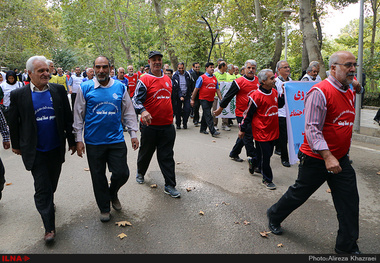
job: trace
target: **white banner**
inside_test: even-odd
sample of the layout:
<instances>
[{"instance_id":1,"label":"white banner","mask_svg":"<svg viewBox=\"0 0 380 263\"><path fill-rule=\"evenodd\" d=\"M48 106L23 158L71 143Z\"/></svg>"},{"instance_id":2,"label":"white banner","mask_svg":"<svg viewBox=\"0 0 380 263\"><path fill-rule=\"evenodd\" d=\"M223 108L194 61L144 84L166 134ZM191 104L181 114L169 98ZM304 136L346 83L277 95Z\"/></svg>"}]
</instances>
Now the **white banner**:
<instances>
[{"instance_id":1,"label":"white banner","mask_svg":"<svg viewBox=\"0 0 380 263\"><path fill-rule=\"evenodd\" d=\"M236 104L236 95L222 112L219 116L215 116L218 118L236 118L235 112ZM232 82L220 82L219 84L219 88L221 92L222 97L224 97L226 93L227 93L231 86ZM217 108L219 108L220 102L218 98Z\"/></svg>"}]
</instances>

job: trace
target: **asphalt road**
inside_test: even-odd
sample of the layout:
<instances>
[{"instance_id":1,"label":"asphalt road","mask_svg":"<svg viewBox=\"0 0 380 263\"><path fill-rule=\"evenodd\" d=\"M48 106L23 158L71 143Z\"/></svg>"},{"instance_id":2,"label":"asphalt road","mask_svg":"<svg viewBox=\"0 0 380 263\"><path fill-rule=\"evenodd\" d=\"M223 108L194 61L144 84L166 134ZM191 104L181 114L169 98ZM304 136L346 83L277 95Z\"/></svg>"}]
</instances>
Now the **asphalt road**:
<instances>
[{"instance_id":1,"label":"asphalt road","mask_svg":"<svg viewBox=\"0 0 380 263\"><path fill-rule=\"evenodd\" d=\"M55 198L57 235L55 243L51 246L46 246L43 240L44 231L40 217L35 207L33 197L34 191L32 175L24 168L20 157L15 155L9 150L0 149L0 155L5 165L7 184L3 192L3 198L0 202L0 253L44 254L57 253L70 254L175 253L215 253L274 254L333 254L337 229L336 213L326 183L314 193L310 199L283 222L284 233L281 237L271 234L262 238L259 232L268 230L265 210L278 200L296 178L298 166L294 165L290 168L286 168L281 165L279 156L274 155L271 160L277 190L267 190L261 183L261 176L249 174L247 161L239 163L233 161L227 156L237 137L237 126L233 126L231 131L222 131L220 138L214 138L209 135L200 134L199 129L190 124L187 130L177 130L175 149L177 188L183 195L177 200L163 193L164 181L154 155L146 177L146 184L140 185L135 182L137 151L131 150L129 135L125 133L128 149L128 163L130 170L130 178L126 185L121 188L119 195L123 208L121 212L111 211L113 217L109 223L101 223L91 184L90 173L84 169L87 165L87 159L67 154ZM380 248L380 175L376 175L380 168L380 147L353 141L350 154L357 176L360 198L360 232L359 247L364 253L379 254ZM128 220L133 226L119 227L115 222ZM122 233L128 235L122 239L117 236ZM151 188L152 184L157 184L157 188ZM245 151L240 156L246 158Z\"/></svg>"}]
</instances>

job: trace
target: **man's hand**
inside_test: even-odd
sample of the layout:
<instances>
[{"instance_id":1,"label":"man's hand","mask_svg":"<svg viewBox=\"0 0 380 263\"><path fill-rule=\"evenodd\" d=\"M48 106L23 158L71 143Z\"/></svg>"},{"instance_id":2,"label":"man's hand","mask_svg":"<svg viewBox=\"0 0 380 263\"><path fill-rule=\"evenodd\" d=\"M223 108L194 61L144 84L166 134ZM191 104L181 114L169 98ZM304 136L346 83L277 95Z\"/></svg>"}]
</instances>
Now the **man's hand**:
<instances>
[{"instance_id":1,"label":"man's hand","mask_svg":"<svg viewBox=\"0 0 380 263\"><path fill-rule=\"evenodd\" d=\"M359 93L360 92L362 87L361 86L359 82L355 80L354 79L352 83L354 90L355 88L356 93Z\"/></svg>"},{"instance_id":2,"label":"man's hand","mask_svg":"<svg viewBox=\"0 0 380 263\"><path fill-rule=\"evenodd\" d=\"M143 111L141 114L141 117L143 124L149 126L151 123L152 118L151 114L147 111Z\"/></svg>"},{"instance_id":3,"label":"man's hand","mask_svg":"<svg viewBox=\"0 0 380 263\"><path fill-rule=\"evenodd\" d=\"M339 163L339 162L332 154L329 150L321 150L323 151L318 151L318 152L323 158L324 159L326 168L329 173L337 174L342 171L342 169Z\"/></svg>"},{"instance_id":4,"label":"man's hand","mask_svg":"<svg viewBox=\"0 0 380 263\"><path fill-rule=\"evenodd\" d=\"M68 151L72 150L71 151L71 155L72 155L77 151L77 147L76 146L73 146L69 147Z\"/></svg>"},{"instance_id":5,"label":"man's hand","mask_svg":"<svg viewBox=\"0 0 380 263\"><path fill-rule=\"evenodd\" d=\"M245 134L245 132L239 131L238 136L238 138L243 139L243 138Z\"/></svg>"},{"instance_id":6,"label":"man's hand","mask_svg":"<svg viewBox=\"0 0 380 263\"><path fill-rule=\"evenodd\" d=\"M218 109L213 112L215 116L218 116L222 113L223 109L224 108L219 107Z\"/></svg>"},{"instance_id":7,"label":"man's hand","mask_svg":"<svg viewBox=\"0 0 380 263\"><path fill-rule=\"evenodd\" d=\"M194 103L195 103L193 99L191 99L190 102L191 107L194 107Z\"/></svg>"},{"instance_id":8,"label":"man's hand","mask_svg":"<svg viewBox=\"0 0 380 263\"><path fill-rule=\"evenodd\" d=\"M76 147L77 155L82 158L83 158L83 154L85 154L85 147L83 142L78 142L76 143Z\"/></svg>"},{"instance_id":9,"label":"man's hand","mask_svg":"<svg viewBox=\"0 0 380 263\"><path fill-rule=\"evenodd\" d=\"M131 138L132 147L135 151L136 150L139 148L139 142L137 138Z\"/></svg>"},{"instance_id":10,"label":"man's hand","mask_svg":"<svg viewBox=\"0 0 380 263\"><path fill-rule=\"evenodd\" d=\"M3 142L3 148L6 150L10 148L10 142L9 141L7 142Z\"/></svg>"},{"instance_id":11,"label":"man's hand","mask_svg":"<svg viewBox=\"0 0 380 263\"><path fill-rule=\"evenodd\" d=\"M20 149L16 149L12 148L12 152L13 152L18 155L21 155L21 150Z\"/></svg>"}]
</instances>

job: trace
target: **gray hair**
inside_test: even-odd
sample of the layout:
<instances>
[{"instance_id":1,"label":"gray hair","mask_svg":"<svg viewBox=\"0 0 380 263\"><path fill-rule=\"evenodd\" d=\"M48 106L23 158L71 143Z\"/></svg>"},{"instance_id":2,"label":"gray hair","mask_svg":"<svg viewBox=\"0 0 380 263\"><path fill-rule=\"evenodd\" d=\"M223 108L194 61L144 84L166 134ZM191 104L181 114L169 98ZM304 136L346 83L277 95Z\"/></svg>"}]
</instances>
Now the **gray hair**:
<instances>
[{"instance_id":1,"label":"gray hair","mask_svg":"<svg viewBox=\"0 0 380 263\"><path fill-rule=\"evenodd\" d=\"M277 62L276 67L276 71L277 73L281 65L281 63L285 63L283 62L289 63L285 60L281 60Z\"/></svg>"},{"instance_id":2,"label":"gray hair","mask_svg":"<svg viewBox=\"0 0 380 263\"><path fill-rule=\"evenodd\" d=\"M257 67L257 62L255 60L251 59L250 59L246 61L244 65L244 67L247 67L248 63L252 65L256 65L254 66Z\"/></svg>"},{"instance_id":3,"label":"gray hair","mask_svg":"<svg viewBox=\"0 0 380 263\"><path fill-rule=\"evenodd\" d=\"M267 80L267 72L272 72L272 73L274 72L270 69L264 69L262 70L257 74L258 78L260 84L262 84L264 83L262 82Z\"/></svg>"},{"instance_id":4,"label":"gray hair","mask_svg":"<svg viewBox=\"0 0 380 263\"><path fill-rule=\"evenodd\" d=\"M318 61L311 61L309 65L309 66L318 68L320 66Z\"/></svg>"},{"instance_id":5,"label":"gray hair","mask_svg":"<svg viewBox=\"0 0 380 263\"><path fill-rule=\"evenodd\" d=\"M33 65L35 61L40 61L46 63L47 67L48 66L48 62L46 58L47 57L41 56L33 56L29 58L26 63L26 69L31 72L34 73L34 65Z\"/></svg>"},{"instance_id":6,"label":"gray hair","mask_svg":"<svg viewBox=\"0 0 380 263\"><path fill-rule=\"evenodd\" d=\"M332 65L336 63L338 63L339 59L339 57L340 53L338 52L335 53L330 56L329 63L329 67L330 69Z\"/></svg>"},{"instance_id":7,"label":"gray hair","mask_svg":"<svg viewBox=\"0 0 380 263\"><path fill-rule=\"evenodd\" d=\"M234 65L232 64L228 64L227 69L228 71L232 69L234 69Z\"/></svg>"},{"instance_id":8,"label":"gray hair","mask_svg":"<svg viewBox=\"0 0 380 263\"><path fill-rule=\"evenodd\" d=\"M308 66L307 70L305 71L308 73L312 71L314 67L315 69L315 66L310 66L312 65Z\"/></svg>"}]
</instances>

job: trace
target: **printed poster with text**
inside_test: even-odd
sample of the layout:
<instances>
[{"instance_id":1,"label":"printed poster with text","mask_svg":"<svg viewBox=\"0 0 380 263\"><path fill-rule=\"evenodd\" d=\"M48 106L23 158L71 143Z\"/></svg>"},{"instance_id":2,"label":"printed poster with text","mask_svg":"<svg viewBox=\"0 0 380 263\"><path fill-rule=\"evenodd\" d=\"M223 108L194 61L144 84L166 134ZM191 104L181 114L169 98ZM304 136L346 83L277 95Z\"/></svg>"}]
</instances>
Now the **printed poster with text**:
<instances>
[{"instance_id":1,"label":"printed poster with text","mask_svg":"<svg viewBox=\"0 0 380 263\"><path fill-rule=\"evenodd\" d=\"M298 162L298 157L297 157L299 149L304 140L305 121L304 110L304 101L307 93L313 85L317 84L319 82L294 81L284 82L285 96L285 104L287 127L288 138L289 152L289 161L292 165Z\"/></svg>"}]
</instances>

